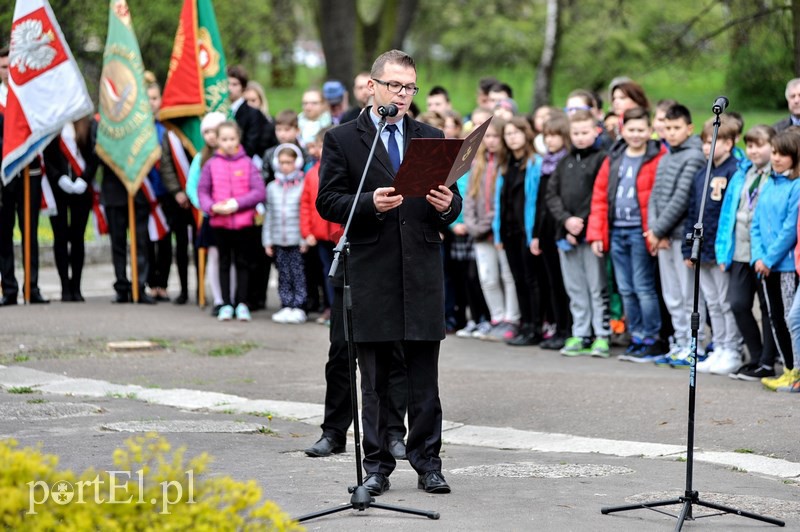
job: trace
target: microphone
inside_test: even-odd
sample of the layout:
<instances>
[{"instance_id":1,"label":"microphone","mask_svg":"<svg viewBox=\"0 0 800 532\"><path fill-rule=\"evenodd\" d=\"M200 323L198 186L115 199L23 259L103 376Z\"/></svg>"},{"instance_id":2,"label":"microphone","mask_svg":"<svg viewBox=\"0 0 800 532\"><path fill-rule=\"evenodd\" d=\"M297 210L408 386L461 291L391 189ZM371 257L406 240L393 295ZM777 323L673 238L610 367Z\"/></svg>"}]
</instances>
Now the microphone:
<instances>
[{"instance_id":1,"label":"microphone","mask_svg":"<svg viewBox=\"0 0 800 532\"><path fill-rule=\"evenodd\" d=\"M720 96L716 98L716 99L712 107L712 112L718 115L725 111L725 110L729 104L729 100L724 96Z\"/></svg>"},{"instance_id":2,"label":"microphone","mask_svg":"<svg viewBox=\"0 0 800 532\"><path fill-rule=\"evenodd\" d=\"M390 104L387 106L378 106L377 110L380 116L385 117L395 117L398 113L398 107L394 104Z\"/></svg>"}]
</instances>

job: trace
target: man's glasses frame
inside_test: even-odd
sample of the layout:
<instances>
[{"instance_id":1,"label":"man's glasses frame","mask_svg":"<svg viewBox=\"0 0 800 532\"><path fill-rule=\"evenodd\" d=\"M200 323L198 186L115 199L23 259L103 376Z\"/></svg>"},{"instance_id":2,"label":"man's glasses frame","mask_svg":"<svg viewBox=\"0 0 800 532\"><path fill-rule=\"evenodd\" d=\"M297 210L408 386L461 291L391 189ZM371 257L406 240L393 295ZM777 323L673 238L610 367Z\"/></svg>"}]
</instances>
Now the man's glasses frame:
<instances>
[{"instance_id":1,"label":"man's glasses frame","mask_svg":"<svg viewBox=\"0 0 800 532\"><path fill-rule=\"evenodd\" d=\"M414 96L419 92L419 87L415 85L404 85L398 82L394 81L385 81L374 78L372 80L386 87L389 92L395 94L399 94L405 88L406 94Z\"/></svg>"}]
</instances>

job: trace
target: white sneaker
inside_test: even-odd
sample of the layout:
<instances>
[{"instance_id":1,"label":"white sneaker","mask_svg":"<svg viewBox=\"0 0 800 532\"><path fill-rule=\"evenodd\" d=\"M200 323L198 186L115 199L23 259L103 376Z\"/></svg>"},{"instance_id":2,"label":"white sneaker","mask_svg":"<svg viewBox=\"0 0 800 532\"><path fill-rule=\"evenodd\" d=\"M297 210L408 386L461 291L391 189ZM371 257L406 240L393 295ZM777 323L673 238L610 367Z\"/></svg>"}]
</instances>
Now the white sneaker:
<instances>
[{"instance_id":1,"label":"white sneaker","mask_svg":"<svg viewBox=\"0 0 800 532\"><path fill-rule=\"evenodd\" d=\"M218 321L229 321L233 318L234 314L234 308L230 305L224 305L220 310L218 316Z\"/></svg>"},{"instance_id":2,"label":"white sneaker","mask_svg":"<svg viewBox=\"0 0 800 532\"><path fill-rule=\"evenodd\" d=\"M251 321L251 314L247 305L243 303L239 303L235 308L235 312L236 318L240 321Z\"/></svg>"},{"instance_id":3,"label":"white sneaker","mask_svg":"<svg viewBox=\"0 0 800 532\"><path fill-rule=\"evenodd\" d=\"M711 367L710 372L714 374L727 375L742 365L742 357L739 351L726 348L720 348L718 351L720 352L714 365Z\"/></svg>"},{"instance_id":4,"label":"white sneaker","mask_svg":"<svg viewBox=\"0 0 800 532\"><path fill-rule=\"evenodd\" d=\"M466 338L472 337L473 333L477 330L477 324L473 320L469 320L464 328L457 331L456 334L457 337Z\"/></svg>"},{"instance_id":5,"label":"white sneaker","mask_svg":"<svg viewBox=\"0 0 800 532\"><path fill-rule=\"evenodd\" d=\"M292 312L293 309L288 307L284 307L277 312L273 314L271 318L273 322L280 323L287 323L287 321Z\"/></svg>"},{"instance_id":6,"label":"white sneaker","mask_svg":"<svg viewBox=\"0 0 800 532\"><path fill-rule=\"evenodd\" d=\"M711 373L712 369L717 363L722 353L722 348L717 348L709 354L707 358L703 361L698 362L696 366L696 371L703 373Z\"/></svg>"},{"instance_id":7,"label":"white sneaker","mask_svg":"<svg viewBox=\"0 0 800 532\"><path fill-rule=\"evenodd\" d=\"M307 319L307 315L302 309L298 308L289 309L285 323L290 324L300 324L305 323Z\"/></svg>"}]
</instances>

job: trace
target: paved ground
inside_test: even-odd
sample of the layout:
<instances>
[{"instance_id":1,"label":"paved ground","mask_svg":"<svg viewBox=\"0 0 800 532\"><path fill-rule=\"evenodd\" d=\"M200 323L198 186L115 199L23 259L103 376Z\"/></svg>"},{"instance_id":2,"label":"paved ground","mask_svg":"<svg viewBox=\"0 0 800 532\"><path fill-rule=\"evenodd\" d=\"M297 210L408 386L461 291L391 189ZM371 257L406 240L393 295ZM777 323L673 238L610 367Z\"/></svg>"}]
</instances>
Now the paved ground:
<instances>
[{"instance_id":1,"label":"paved ground","mask_svg":"<svg viewBox=\"0 0 800 532\"><path fill-rule=\"evenodd\" d=\"M207 451L216 458L212 472L258 481L267 495L294 516L350 500L345 488L356 480L352 452L332 459L309 459L299 451L316 440L323 393L327 329L319 325L279 326L269 320L270 311L256 313L251 324L220 324L195 307L111 305L111 268L101 265L88 268L84 290L88 303L0 308L0 386L0 438L12 437L61 456L61 465L76 470L111 467L111 454L131 433L113 431L123 422L137 422L136 430L156 421L172 443L187 445L189 455ZM414 473L404 461L392 476L392 488L379 502L439 511L439 522L372 509L362 513L347 512L309 522L308 529L360 530L382 525L395 530L489 530L669 530L674 519L644 510L602 517L601 506L680 496L685 488L685 463L681 462L686 440L688 373L609 360L569 359L533 348L516 348L451 337L443 343L440 378L446 426L444 453L445 473L454 490L449 496L429 496L417 490ZM800 448L797 444L797 397L766 392L757 384L736 382L724 377L699 375L697 388L696 461L693 487L710 500L785 519L789 528L800 529ZM687 524L686 529L751 530L771 528L738 516L719 516ZM211 422L235 422L252 429L264 425L264 418L248 412L274 412L270 427L276 434L220 432ZM108 350L108 341L151 340L160 348L131 352ZM43 293L55 298L60 292L54 270L41 273ZM45 402L28 403L32 396L7 392L14 387L31 386ZM274 291L269 306L275 310Z\"/></svg>"}]
</instances>

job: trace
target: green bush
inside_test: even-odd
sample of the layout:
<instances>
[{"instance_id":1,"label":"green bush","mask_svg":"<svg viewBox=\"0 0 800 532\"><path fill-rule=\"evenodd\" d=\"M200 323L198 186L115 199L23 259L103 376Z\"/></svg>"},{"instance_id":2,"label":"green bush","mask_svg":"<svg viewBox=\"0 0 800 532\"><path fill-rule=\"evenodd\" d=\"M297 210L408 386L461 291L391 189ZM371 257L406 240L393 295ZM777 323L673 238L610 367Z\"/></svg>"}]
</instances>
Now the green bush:
<instances>
[{"instance_id":1,"label":"green bush","mask_svg":"<svg viewBox=\"0 0 800 532\"><path fill-rule=\"evenodd\" d=\"M14 440L0 441L0 528L18 531L73 531L102 530L106 531L173 530L213 531L220 530L255 530L288 531L303 530L273 502L267 501L258 506L263 494L255 481L239 482L227 477L210 477L204 474L211 458L205 453L188 461L184 460L185 447L170 453L171 447L167 440L153 433L128 439L124 447L115 450L113 457L116 471L99 472L89 468L77 477L71 470L57 470L58 458L30 448L20 449Z\"/></svg>"}]
</instances>

